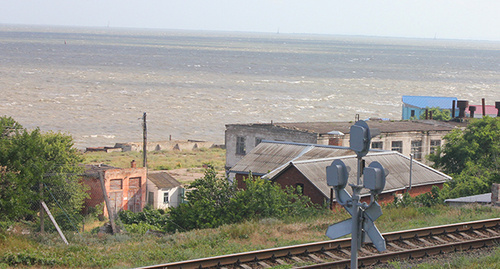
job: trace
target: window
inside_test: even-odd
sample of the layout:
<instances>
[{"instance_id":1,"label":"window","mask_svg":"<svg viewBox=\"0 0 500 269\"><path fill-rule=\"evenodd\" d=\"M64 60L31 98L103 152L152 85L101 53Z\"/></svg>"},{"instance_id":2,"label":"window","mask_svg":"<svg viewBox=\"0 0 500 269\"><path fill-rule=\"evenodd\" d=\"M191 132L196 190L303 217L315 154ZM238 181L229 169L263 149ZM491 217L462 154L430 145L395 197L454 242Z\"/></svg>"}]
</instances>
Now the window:
<instances>
[{"instance_id":1,"label":"window","mask_svg":"<svg viewBox=\"0 0 500 269\"><path fill-rule=\"evenodd\" d=\"M373 149L383 149L383 142L379 141L380 142L372 142L371 147Z\"/></svg>"},{"instance_id":2,"label":"window","mask_svg":"<svg viewBox=\"0 0 500 269\"><path fill-rule=\"evenodd\" d=\"M262 138L256 137L255 140L255 146L259 145L262 141L264 139Z\"/></svg>"},{"instance_id":3,"label":"window","mask_svg":"<svg viewBox=\"0 0 500 269\"><path fill-rule=\"evenodd\" d=\"M246 154L245 141L245 137L237 137L236 152L236 154L240 155L244 155Z\"/></svg>"},{"instance_id":4,"label":"window","mask_svg":"<svg viewBox=\"0 0 500 269\"><path fill-rule=\"evenodd\" d=\"M441 140L431 140L430 143L430 154L434 154L436 152L437 148L441 146Z\"/></svg>"},{"instance_id":5,"label":"window","mask_svg":"<svg viewBox=\"0 0 500 269\"><path fill-rule=\"evenodd\" d=\"M403 151L403 145L402 141L392 141L391 148L392 151L396 151L400 153L404 152Z\"/></svg>"},{"instance_id":6,"label":"window","mask_svg":"<svg viewBox=\"0 0 500 269\"><path fill-rule=\"evenodd\" d=\"M164 192L163 197L163 202L164 204L168 204L169 202L169 192Z\"/></svg>"},{"instance_id":7,"label":"window","mask_svg":"<svg viewBox=\"0 0 500 269\"><path fill-rule=\"evenodd\" d=\"M420 140L416 140L418 141L411 141L411 152L416 160L421 160L422 158L422 141Z\"/></svg>"},{"instance_id":8,"label":"window","mask_svg":"<svg viewBox=\"0 0 500 269\"><path fill-rule=\"evenodd\" d=\"M410 117L415 117L415 110L411 110L410 115Z\"/></svg>"},{"instance_id":9,"label":"window","mask_svg":"<svg viewBox=\"0 0 500 269\"><path fill-rule=\"evenodd\" d=\"M149 192L148 197L148 203L149 205L153 205L154 203L154 194L153 192Z\"/></svg>"},{"instance_id":10,"label":"window","mask_svg":"<svg viewBox=\"0 0 500 269\"><path fill-rule=\"evenodd\" d=\"M111 179L110 182L110 189L111 191L118 190L122 190L123 188L123 186L122 179Z\"/></svg>"}]
</instances>

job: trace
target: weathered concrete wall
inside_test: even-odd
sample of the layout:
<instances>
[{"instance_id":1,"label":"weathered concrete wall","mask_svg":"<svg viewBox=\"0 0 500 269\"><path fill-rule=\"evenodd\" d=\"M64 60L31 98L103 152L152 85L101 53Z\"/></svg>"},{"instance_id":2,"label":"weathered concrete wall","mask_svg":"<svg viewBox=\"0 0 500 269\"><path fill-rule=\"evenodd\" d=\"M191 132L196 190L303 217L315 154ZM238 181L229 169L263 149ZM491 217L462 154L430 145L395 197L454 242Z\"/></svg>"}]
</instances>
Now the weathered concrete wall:
<instances>
[{"instance_id":1,"label":"weathered concrete wall","mask_svg":"<svg viewBox=\"0 0 500 269\"><path fill-rule=\"evenodd\" d=\"M228 169L236 164L244 155L236 153L237 147L237 137L245 137L245 152L248 153L256 147L258 140L284 141L300 143L317 143L317 135L318 134L304 131L287 129L270 124L233 124L229 125L226 125L225 137L226 155L226 169Z\"/></svg>"},{"instance_id":2,"label":"weathered concrete wall","mask_svg":"<svg viewBox=\"0 0 500 269\"><path fill-rule=\"evenodd\" d=\"M431 140L439 140L442 146L444 143L443 137L450 132L447 131L428 131L422 132L418 131L414 131L410 132L384 133L372 138L371 142L383 142L383 150L392 150L392 141L402 141L402 155L409 156L411 152L411 141L422 141L422 145L421 149L422 157L419 161L427 164L429 163L425 157L431 153ZM350 136L346 135L346 140L348 140L343 143L349 144L348 138Z\"/></svg>"},{"instance_id":3,"label":"weathered concrete wall","mask_svg":"<svg viewBox=\"0 0 500 269\"><path fill-rule=\"evenodd\" d=\"M182 151L186 151L193 150L201 148L211 148L217 146L213 142L205 141L183 140L173 140L171 141L149 142L147 144L147 151L162 151L160 150L169 151L175 150ZM143 151L143 143L139 142L130 142L128 143L116 143L114 148L122 148L123 151Z\"/></svg>"}]
</instances>

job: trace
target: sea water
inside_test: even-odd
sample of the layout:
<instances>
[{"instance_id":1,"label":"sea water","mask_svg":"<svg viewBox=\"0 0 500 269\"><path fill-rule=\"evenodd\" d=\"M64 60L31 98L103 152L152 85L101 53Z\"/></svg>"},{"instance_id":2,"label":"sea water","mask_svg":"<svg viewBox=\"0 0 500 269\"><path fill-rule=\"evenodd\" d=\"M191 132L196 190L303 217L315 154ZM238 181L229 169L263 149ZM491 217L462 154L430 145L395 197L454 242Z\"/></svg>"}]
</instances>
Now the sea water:
<instances>
[{"instance_id":1,"label":"sea water","mask_svg":"<svg viewBox=\"0 0 500 269\"><path fill-rule=\"evenodd\" d=\"M10 116L27 128L71 134L78 149L90 146L111 146L118 142L142 142L142 115L147 112L148 141L187 139L206 140L223 144L225 124L246 123L314 121L353 121L358 114L361 119L377 117L401 120L402 95L439 96L456 97L461 100L469 100L470 104L480 104L483 97L489 106L500 100L500 42L339 36L177 31L171 30L139 30L121 29L28 27L0 25L0 115Z\"/></svg>"}]
</instances>

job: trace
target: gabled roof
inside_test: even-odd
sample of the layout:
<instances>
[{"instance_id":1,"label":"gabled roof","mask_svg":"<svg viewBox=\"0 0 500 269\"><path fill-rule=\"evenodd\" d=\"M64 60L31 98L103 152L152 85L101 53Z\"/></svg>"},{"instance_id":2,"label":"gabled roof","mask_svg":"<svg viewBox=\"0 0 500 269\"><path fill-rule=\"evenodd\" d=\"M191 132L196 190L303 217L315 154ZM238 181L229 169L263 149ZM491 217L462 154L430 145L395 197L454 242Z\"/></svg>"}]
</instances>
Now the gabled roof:
<instances>
[{"instance_id":1,"label":"gabled roof","mask_svg":"<svg viewBox=\"0 0 500 269\"><path fill-rule=\"evenodd\" d=\"M326 179L326 167L330 165L335 159L341 159L350 170L349 175L348 184L356 184L357 162L357 158L354 154L350 156L341 156L332 158L308 160L304 161L293 161L279 170L264 176L274 181L282 173L288 169L294 167L322 192L325 197L329 197L330 193L330 188L327 184ZM373 160L378 162L389 172L386 178L386 184L382 193L395 191L405 189L409 187L410 159L400 153L392 151L386 151L384 152L370 152L363 158L366 162L367 167ZM412 186L418 186L444 183L452 178L415 160L412 167ZM368 189L363 189L362 194L367 195ZM346 190L352 194L351 188L347 187Z\"/></svg>"},{"instance_id":2,"label":"gabled roof","mask_svg":"<svg viewBox=\"0 0 500 269\"><path fill-rule=\"evenodd\" d=\"M267 141L263 141L250 152L246 155L234 166L228 171L231 173L243 173L245 174L250 172L254 175L261 176L270 172L283 165L293 160L306 160L331 157L338 156L342 156L354 154L350 149L344 147L308 144L287 142Z\"/></svg>"},{"instance_id":3,"label":"gabled roof","mask_svg":"<svg viewBox=\"0 0 500 269\"><path fill-rule=\"evenodd\" d=\"M163 171L150 171L152 172L148 172L147 177L157 188L162 189L164 188L169 189L180 186L181 184L173 177L168 173Z\"/></svg>"},{"instance_id":4,"label":"gabled roof","mask_svg":"<svg viewBox=\"0 0 500 269\"><path fill-rule=\"evenodd\" d=\"M442 109L452 109L452 102L459 100L455 97L446 97L424 96L403 96L402 99L403 104L414 107L418 108L422 108L430 107L428 108L438 107Z\"/></svg>"}]
</instances>

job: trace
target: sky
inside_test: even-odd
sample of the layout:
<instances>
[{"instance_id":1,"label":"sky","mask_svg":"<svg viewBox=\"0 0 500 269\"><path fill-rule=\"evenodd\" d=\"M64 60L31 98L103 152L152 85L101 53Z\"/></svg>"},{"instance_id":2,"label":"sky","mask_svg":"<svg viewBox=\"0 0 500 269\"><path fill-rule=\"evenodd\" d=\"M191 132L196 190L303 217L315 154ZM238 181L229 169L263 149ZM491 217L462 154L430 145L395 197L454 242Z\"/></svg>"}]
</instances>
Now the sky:
<instances>
[{"instance_id":1,"label":"sky","mask_svg":"<svg viewBox=\"0 0 500 269\"><path fill-rule=\"evenodd\" d=\"M2 0L0 4L0 24L75 26L195 30L283 33L295 33L424 38L480 40L500 41L500 0L324 0Z\"/></svg>"}]
</instances>

